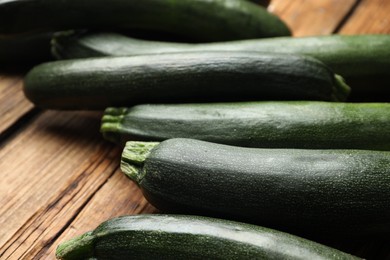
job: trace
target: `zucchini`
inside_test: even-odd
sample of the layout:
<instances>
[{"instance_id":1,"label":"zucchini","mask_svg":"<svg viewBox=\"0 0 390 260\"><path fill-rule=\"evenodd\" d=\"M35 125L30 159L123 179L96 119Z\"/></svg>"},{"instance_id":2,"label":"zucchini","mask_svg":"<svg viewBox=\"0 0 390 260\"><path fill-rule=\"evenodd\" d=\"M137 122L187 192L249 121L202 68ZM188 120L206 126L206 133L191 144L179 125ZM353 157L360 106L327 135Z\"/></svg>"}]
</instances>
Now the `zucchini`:
<instances>
[{"instance_id":1,"label":"zucchini","mask_svg":"<svg viewBox=\"0 0 390 260\"><path fill-rule=\"evenodd\" d=\"M345 100L349 92L349 88L343 81L341 77L336 75L320 62L314 59L295 55L265 54L253 52L204 52L202 53L186 53L151 55L131 57L111 57L62 61L48 63L35 67L26 77L24 90L26 95L32 102L41 107L59 109L104 109L109 106L128 106L134 104L148 102L171 102L223 100L266 99L286 99Z\"/></svg>"},{"instance_id":2,"label":"zucchini","mask_svg":"<svg viewBox=\"0 0 390 260\"><path fill-rule=\"evenodd\" d=\"M50 0L9 0L0 2L0 35L9 35L33 32L56 31L61 30L91 28L118 28L147 30L165 32L184 36L201 41L216 41L281 36L286 36L291 34L287 26L277 17L268 12L262 7L248 1L242 0L174 0L169 1L153 0L111 0L108 5L105 0L95 0L91 6L90 1L82 0L54 1Z\"/></svg>"},{"instance_id":3,"label":"zucchini","mask_svg":"<svg viewBox=\"0 0 390 260\"><path fill-rule=\"evenodd\" d=\"M219 216L255 223L265 226L299 234L322 235L340 235L344 236L386 233L390 232L390 152L384 151L354 150L318 150L245 148L189 139L170 139L160 143L128 142L122 154L121 169L131 179L138 184L147 200L157 208L167 212Z\"/></svg>"},{"instance_id":4,"label":"zucchini","mask_svg":"<svg viewBox=\"0 0 390 260\"><path fill-rule=\"evenodd\" d=\"M298 38L284 37L214 43L195 44L166 42L149 41L137 39L114 33L77 33L73 34L69 32L65 33L60 33L53 39L52 44L53 53L58 57L63 59L70 58L79 58L103 56L117 56L130 55L153 54L173 52L200 51L257 51L271 53L293 53L307 55L316 58L320 60L329 66L337 73L348 79L365 77L369 76L373 77L386 77L390 79L390 35L356 35L352 36L342 35L302 37Z\"/></svg>"},{"instance_id":5,"label":"zucchini","mask_svg":"<svg viewBox=\"0 0 390 260\"><path fill-rule=\"evenodd\" d=\"M140 105L130 108L107 108L102 119L101 131L106 139L119 143L131 140L142 140L159 141L172 138L190 138L225 144L250 147L280 148L355 149L390 150L390 103L340 103L301 101L295 102L274 102L215 103L211 104Z\"/></svg>"},{"instance_id":6,"label":"zucchini","mask_svg":"<svg viewBox=\"0 0 390 260\"><path fill-rule=\"evenodd\" d=\"M196 44L172 43L141 40L114 33L104 33L72 34L68 32L57 35L52 42L52 52L58 58L80 58L85 57L152 54L171 52L202 51L213 51L217 50L228 51L262 51L270 53L277 52L303 54L317 58L329 66L337 73L344 76L347 82L354 88L350 100L357 101L389 101L390 71L390 35L357 35L351 36L341 35L305 37L300 38L282 37L267 39L250 40L205 44Z\"/></svg>"},{"instance_id":7,"label":"zucchini","mask_svg":"<svg viewBox=\"0 0 390 260\"><path fill-rule=\"evenodd\" d=\"M247 224L224 220L195 216L173 215L159 215L146 215L124 216L112 219L102 223L94 230L74 238L59 245L56 252L57 258L66 260L91 259L217 259L343 259L361 259L356 257L308 240L274 230Z\"/></svg>"}]
</instances>

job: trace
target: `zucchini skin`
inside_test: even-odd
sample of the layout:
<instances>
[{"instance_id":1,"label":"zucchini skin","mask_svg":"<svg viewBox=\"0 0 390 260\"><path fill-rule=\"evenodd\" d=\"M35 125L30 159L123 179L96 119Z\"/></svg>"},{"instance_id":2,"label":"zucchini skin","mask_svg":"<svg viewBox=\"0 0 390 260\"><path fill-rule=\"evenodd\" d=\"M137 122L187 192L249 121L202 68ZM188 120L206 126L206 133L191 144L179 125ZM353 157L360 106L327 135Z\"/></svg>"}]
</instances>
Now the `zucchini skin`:
<instances>
[{"instance_id":1,"label":"zucchini skin","mask_svg":"<svg viewBox=\"0 0 390 260\"><path fill-rule=\"evenodd\" d=\"M112 219L102 223L95 230L65 242L58 247L56 254L57 258L65 260L82 259L193 259L309 259L361 259L353 256L308 240L274 230L247 224L224 220L196 216L174 215L159 215L144 215L124 216Z\"/></svg>"},{"instance_id":2,"label":"zucchini skin","mask_svg":"<svg viewBox=\"0 0 390 260\"><path fill-rule=\"evenodd\" d=\"M386 233L390 232L390 152L361 150L319 150L246 148L224 145L189 139L171 139L160 143L128 142L122 154L121 169L130 178L137 183L150 203L163 211L227 217L299 234L324 235L340 235L344 236Z\"/></svg>"},{"instance_id":3,"label":"zucchini skin","mask_svg":"<svg viewBox=\"0 0 390 260\"><path fill-rule=\"evenodd\" d=\"M357 149L390 150L390 103L339 103L304 101L274 102L255 102L196 104L140 105L129 108L107 108L102 119L101 131L106 139L122 144L130 140L141 140L160 141L172 138L189 138L225 144L249 147L280 148L340 149Z\"/></svg>"},{"instance_id":4,"label":"zucchini skin","mask_svg":"<svg viewBox=\"0 0 390 260\"><path fill-rule=\"evenodd\" d=\"M38 106L53 109L104 109L110 106L128 106L140 103L210 101L268 99L297 100L329 100L340 101L345 100L349 93L349 89L340 77L332 72L322 63L314 59L303 56L241 52L211 52L195 53L185 53L150 55L131 57L113 57L60 61L39 65L29 72L26 77L24 89L26 96Z\"/></svg>"},{"instance_id":5,"label":"zucchini skin","mask_svg":"<svg viewBox=\"0 0 390 260\"><path fill-rule=\"evenodd\" d=\"M71 0L62 1L42 0L8 0L0 3L0 36L34 32L55 31L62 30L92 28L115 28L134 29L158 31L181 35L201 41L217 41L291 35L290 30L279 18L269 13L262 7L248 1L240 0L173 0L169 1L153 0L111 0L109 5L104 0L95 0L92 7L89 1Z\"/></svg>"},{"instance_id":6,"label":"zucchini skin","mask_svg":"<svg viewBox=\"0 0 390 260\"><path fill-rule=\"evenodd\" d=\"M142 40L129 37L116 33L79 33L73 34L68 32L59 34L53 40L52 45L54 54L58 57L63 59L108 56L117 56L151 54L193 51L256 51L270 53L293 53L311 56L323 62L337 73L348 79L359 78L370 76L375 77L388 77L390 83L390 35L340 35L301 37L297 38L285 37L279 37L267 39L259 39L213 43L194 44L182 43L172 43Z\"/></svg>"}]
</instances>

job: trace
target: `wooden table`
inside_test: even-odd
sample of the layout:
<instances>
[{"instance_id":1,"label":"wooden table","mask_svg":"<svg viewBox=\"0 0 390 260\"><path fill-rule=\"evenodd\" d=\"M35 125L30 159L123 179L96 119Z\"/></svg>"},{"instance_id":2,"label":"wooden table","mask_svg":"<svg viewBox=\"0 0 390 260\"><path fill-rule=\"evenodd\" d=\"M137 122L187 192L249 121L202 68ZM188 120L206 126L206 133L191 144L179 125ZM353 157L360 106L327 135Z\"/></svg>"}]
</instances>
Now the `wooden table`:
<instances>
[{"instance_id":1,"label":"wooden table","mask_svg":"<svg viewBox=\"0 0 390 260\"><path fill-rule=\"evenodd\" d=\"M54 259L54 250L60 242L94 228L102 221L120 215L157 212L154 208L148 204L136 186L122 174L119 168L119 160L121 149L103 140L99 132L99 128L101 112L78 112L44 111L34 107L24 96L22 90L23 73L11 73L2 71L0 75L0 208L0 259ZM288 23L296 36L338 33L347 34L382 33L390 33L390 0L273 0L268 9L277 14ZM327 242L328 244L353 254L372 259L390 259L390 238L368 238L356 241Z\"/></svg>"}]
</instances>

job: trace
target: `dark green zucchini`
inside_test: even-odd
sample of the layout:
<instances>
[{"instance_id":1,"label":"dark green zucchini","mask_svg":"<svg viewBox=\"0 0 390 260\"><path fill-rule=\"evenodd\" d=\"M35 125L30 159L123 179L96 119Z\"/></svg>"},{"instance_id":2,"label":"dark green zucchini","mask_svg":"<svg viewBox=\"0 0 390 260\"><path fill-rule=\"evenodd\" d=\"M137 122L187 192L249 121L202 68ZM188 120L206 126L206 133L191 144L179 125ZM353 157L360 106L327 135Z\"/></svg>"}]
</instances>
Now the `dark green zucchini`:
<instances>
[{"instance_id":1,"label":"dark green zucchini","mask_svg":"<svg viewBox=\"0 0 390 260\"><path fill-rule=\"evenodd\" d=\"M341 103L319 102L277 102L272 102L194 104L148 105L141 105L130 108L107 108L102 119L101 131L106 139L120 143L131 140L142 140L159 141L172 138L190 138L225 144L250 147L281 148L355 149L390 150L390 103Z\"/></svg>"},{"instance_id":2,"label":"dark green zucchini","mask_svg":"<svg viewBox=\"0 0 390 260\"><path fill-rule=\"evenodd\" d=\"M267 54L252 52L205 52L201 53L186 53L150 55L131 57L112 57L63 61L48 63L36 67L26 75L24 91L27 97L38 106L46 108L61 109L104 109L109 106L129 106L135 104L149 102L173 102L241 100L267 99L288 100L329 100L340 101L345 100L349 92L349 88L343 81L341 77L336 75L320 62L311 58L293 55Z\"/></svg>"},{"instance_id":3,"label":"dark green zucchini","mask_svg":"<svg viewBox=\"0 0 390 260\"><path fill-rule=\"evenodd\" d=\"M384 233L390 232L390 152L361 150L314 150L245 148L224 145L189 139L171 139L160 143L128 142L123 152L121 168L124 173L139 185L143 193L150 203L161 210L169 212L229 217L299 234L324 235L360 235Z\"/></svg>"},{"instance_id":4,"label":"dark green zucchini","mask_svg":"<svg viewBox=\"0 0 390 260\"><path fill-rule=\"evenodd\" d=\"M307 55L318 59L326 64L334 71L343 76L353 89L352 96L356 100L389 100L388 95L390 83L390 35L357 35L351 36L341 35L306 37L299 38L283 37L267 39L248 40L206 44L198 44L172 43L141 40L114 33L71 34L67 33L54 38L52 43L53 53L60 58L77 58L103 56L116 56L150 54L174 52L199 51L258 51L272 53L293 53Z\"/></svg>"},{"instance_id":5,"label":"dark green zucchini","mask_svg":"<svg viewBox=\"0 0 390 260\"><path fill-rule=\"evenodd\" d=\"M57 258L65 260L96 259L179 259L309 259L361 259L356 257L308 240L285 233L253 225L219 219L196 216L174 215L159 215L139 215L118 217L104 222L94 230L60 244L56 252Z\"/></svg>"},{"instance_id":6,"label":"dark green zucchini","mask_svg":"<svg viewBox=\"0 0 390 260\"><path fill-rule=\"evenodd\" d=\"M262 7L248 1L242 0L172 0L168 1L154 0L112 0L108 3L103 0L95 0L91 6L90 1L80 0L55 1L50 0L9 0L0 2L0 35L27 33L32 32L53 31L73 29L96 28L118 28L147 30L165 32L185 36L192 39L202 41L216 41L281 36L290 35L290 31L280 19L269 13Z\"/></svg>"},{"instance_id":7,"label":"dark green zucchini","mask_svg":"<svg viewBox=\"0 0 390 260\"><path fill-rule=\"evenodd\" d=\"M390 35L356 35L352 36L342 35L302 37L298 38L284 37L214 43L195 44L151 41L137 39L114 33L91 33L83 34L67 32L68 33L59 34L53 39L52 44L53 51L60 59L73 58L80 58L104 56L116 56L167 53L173 52L200 51L255 51L271 53L293 53L311 56L320 60L329 66L337 73L345 77L359 77L373 75L379 76L382 75L390 76Z\"/></svg>"}]
</instances>

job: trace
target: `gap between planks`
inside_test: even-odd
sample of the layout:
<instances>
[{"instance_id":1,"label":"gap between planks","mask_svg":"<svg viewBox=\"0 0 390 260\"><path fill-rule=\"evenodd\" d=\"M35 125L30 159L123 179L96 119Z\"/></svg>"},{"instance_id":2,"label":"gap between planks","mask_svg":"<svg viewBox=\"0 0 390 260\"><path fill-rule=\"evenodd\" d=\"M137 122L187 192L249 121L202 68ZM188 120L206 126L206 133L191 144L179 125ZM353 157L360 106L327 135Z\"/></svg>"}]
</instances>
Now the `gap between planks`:
<instances>
[{"instance_id":1,"label":"gap between planks","mask_svg":"<svg viewBox=\"0 0 390 260\"><path fill-rule=\"evenodd\" d=\"M281 17L292 29L294 36L325 35L333 33L336 30L340 23L356 5L359 4L359 0L345 0L341 1L337 0L307 0L285 1L281 0L277 1L273 0L267 9Z\"/></svg>"},{"instance_id":2,"label":"gap between planks","mask_svg":"<svg viewBox=\"0 0 390 260\"><path fill-rule=\"evenodd\" d=\"M353 14L351 14L350 18L344 25L340 30L340 34L390 34L390 18L389 14L390 10L390 0L360 0L360 4L356 8Z\"/></svg>"},{"instance_id":3,"label":"gap between planks","mask_svg":"<svg viewBox=\"0 0 390 260\"><path fill-rule=\"evenodd\" d=\"M16 138L12 138L0 151L0 167L2 175L0 182L0 202L2 206L0 210L0 248L0 254L4 253L4 244L12 238L18 230L29 233L28 228L24 227L25 223L32 219L36 212L50 204L51 198L61 198L61 189L72 187L72 181L86 169L88 165L105 162L109 161L113 172L118 166L119 149L110 144L103 142L98 130L99 129L101 113L92 113L86 112L78 113L45 111L30 123ZM102 156L109 148L117 151L115 156ZM89 186L79 187L88 190ZM95 178L100 177L97 172ZM102 168L97 168L103 173Z\"/></svg>"},{"instance_id":4,"label":"gap between planks","mask_svg":"<svg viewBox=\"0 0 390 260\"><path fill-rule=\"evenodd\" d=\"M20 229L14 235L0 250L2 253L0 257L15 259L32 259L26 254L34 254L34 249L38 251L50 246L55 239L60 235L59 231L63 230L66 227L73 221L81 210L85 207L95 194L107 181L114 173L117 168L117 158L119 153L118 149L107 148L103 151L98 153L92 158L90 162L85 162L71 180L65 183L59 193L52 197L50 201L39 210L23 225L24 229ZM44 240L38 239L45 236Z\"/></svg>"}]
</instances>

